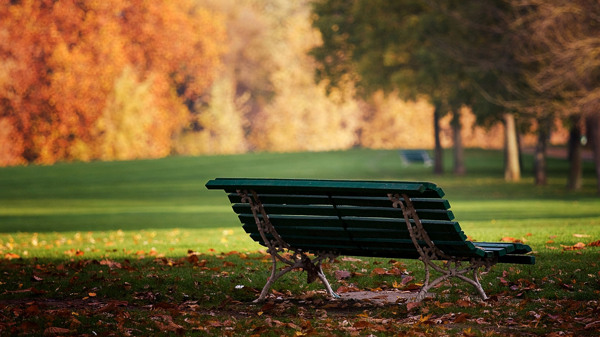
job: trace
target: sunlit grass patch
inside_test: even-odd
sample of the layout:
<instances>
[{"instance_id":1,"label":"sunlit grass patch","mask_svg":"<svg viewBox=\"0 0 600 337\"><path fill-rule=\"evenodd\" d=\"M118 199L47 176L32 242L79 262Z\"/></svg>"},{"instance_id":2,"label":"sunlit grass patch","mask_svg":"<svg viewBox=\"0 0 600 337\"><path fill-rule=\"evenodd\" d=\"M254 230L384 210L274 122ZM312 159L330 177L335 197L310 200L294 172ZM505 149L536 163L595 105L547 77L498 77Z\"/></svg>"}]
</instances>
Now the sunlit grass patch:
<instances>
[{"instance_id":1,"label":"sunlit grass patch","mask_svg":"<svg viewBox=\"0 0 600 337\"><path fill-rule=\"evenodd\" d=\"M580 192L564 192L565 161L551 160L549 186L535 188L526 170L523 182L507 184L502 179L501 152L473 150L467 151L468 176L436 176L421 167L402 167L397 151L353 150L327 153L263 154L166 159L134 162L80 163L0 169L0 304L4 317L0 322L0 334L104 334L141 335L172 334L249 336L259 334L287 335L368 334L474 335L543 334L555 331L588 333L595 330L600 292L600 210L590 163L585 166L585 186ZM522 241L533 248L537 264L530 266L496 264L482 279L482 285L492 300L481 303L470 285L452 280L433 290L435 297L419 305L395 304L382 307L364 302L329 301L320 282L306 284L306 272L290 272L273 285L273 295L265 304L252 304L270 274L271 257L244 232L224 192L205 190L206 180L226 176L434 181L443 188L464 233L476 241ZM424 280L424 267L420 261L340 257L323 268L335 291L415 291Z\"/></svg>"}]
</instances>

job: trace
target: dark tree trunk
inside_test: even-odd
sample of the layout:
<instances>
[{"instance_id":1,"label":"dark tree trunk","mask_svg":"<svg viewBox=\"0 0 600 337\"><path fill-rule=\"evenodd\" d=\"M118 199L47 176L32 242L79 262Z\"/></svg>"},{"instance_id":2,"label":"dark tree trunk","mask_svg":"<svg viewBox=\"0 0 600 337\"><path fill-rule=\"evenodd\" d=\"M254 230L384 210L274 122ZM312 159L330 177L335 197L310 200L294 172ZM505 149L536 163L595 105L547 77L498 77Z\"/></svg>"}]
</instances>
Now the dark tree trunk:
<instances>
[{"instance_id":1,"label":"dark tree trunk","mask_svg":"<svg viewBox=\"0 0 600 337\"><path fill-rule=\"evenodd\" d=\"M547 147L549 139L550 129L550 123L548 119L543 119L539 121L538 130L538 139L535 152L534 159L534 167L535 185L541 186L547 184L547 164L546 157Z\"/></svg>"},{"instance_id":2,"label":"dark tree trunk","mask_svg":"<svg viewBox=\"0 0 600 337\"><path fill-rule=\"evenodd\" d=\"M510 113L504 113L505 127L505 152L506 156L505 169L505 181L519 181L521 176L520 168L519 163L519 151L518 147L517 138L516 124L514 114Z\"/></svg>"},{"instance_id":3,"label":"dark tree trunk","mask_svg":"<svg viewBox=\"0 0 600 337\"><path fill-rule=\"evenodd\" d=\"M441 144L440 133L440 122L439 124L441 112L441 108L439 104L435 104L434 117L434 135L435 139L434 162L434 173L440 175L444 173L443 160L443 149Z\"/></svg>"},{"instance_id":4,"label":"dark tree trunk","mask_svg":"<svg viewBox=\"0 0 600 337\"><path fill-rule=\"evenodd\" d=\"M597 181L597 191L600 195L600 113L596 113L588 118L588 129L589 140L593 149L595 169Z\"/></svg>"},{"instance_id":5,"label":"dark tree trunk","mask_svg":"<svg viewBox=\"0 0 600 337\"><path fill-rule=\"evenodd\" d=\"M453 130L454 154L454 168L453 172L457 175L463 175L466 173L466 169L464 161L464 148L462 140L461 133L462 127L460 119L460 112L456 111L453 114L452 126Z\"/></svg>"},{"instance_id":6,"label":"dark tree trunk","mask_svg":"<svg viewBox=\"0 0 600 337\"><path fill-rule=\"evenodd\" d=\"M519 165L519 169L522 173L524 169L523 163L524 163L522 150L521 143L521 136L520 132L516 132L517 142L518 155Z\"/></svg>"},{"instance_id":7,"label":"dark tree trunk","mask_svg":"<svg viewBox=\"0 0 600 337\"><path fill-rule=\"evenodd\" d=\"M571 125L569 137L568 148L569 172L567 187L568 190L577 190L581 189L582 183L582 155L581 138L582 134L581 129L581 115L571 116Z\"/></svg>"}]
</instances>

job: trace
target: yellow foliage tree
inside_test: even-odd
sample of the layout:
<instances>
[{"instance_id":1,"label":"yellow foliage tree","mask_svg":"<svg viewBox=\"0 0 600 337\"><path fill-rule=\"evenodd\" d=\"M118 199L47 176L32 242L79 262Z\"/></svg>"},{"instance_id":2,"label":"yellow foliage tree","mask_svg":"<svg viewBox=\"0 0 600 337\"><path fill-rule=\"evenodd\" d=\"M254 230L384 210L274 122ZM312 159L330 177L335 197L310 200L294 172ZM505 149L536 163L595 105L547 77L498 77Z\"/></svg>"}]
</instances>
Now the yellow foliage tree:
<instances>
[{"instance_id":1,"label":"yellow foliage tree","mask_svg":"<svg viewBox=\"0 0 600 337\"><path fill-rule=\"evenodd\" d=\"M211 98L207 106L196 108L198 114L193 124L198 130L188 130L180 134L175 145L175 152L182 154L194 155L203 154L229 154L245 152L248 148L244 132L245 120L243 114L245 110L245 105L248 95L236 96L235 83L230 76L221 76L213 84L210 94Z\"/></svg>"},{"instance_id":2,"label":"yellow foliage tree","mask_svg":"<svg viewBox=\"0 0 600 337\"><path fill-rule=\"evenodd\" d=\"M275 99L265 107L252 122L252 129L250 140L254 148L261 150L284 151L302 151L306 150L317 151L350 148L358 143L357 132L361 116L358 102L354 100L345 101L335 94L328 96L324 85L314 85L314 61L307 55L309 50L319 42L319 36L310 24L310 9L307 3L286 3L279 4L286 15L286 24L282 26L278 21L273 22L272 37L274 41L271 65L273 71L270 78L275 92Z\"/></svg>"},{"instance_id":3,"label":"yellow foliage tree","mask_svg":"<svg viewBox=\"0 0 600 337\"><path fill-rule=\"evenodd\" d=\"M421 100L414 102L408 102L401 100L394 94L386 95L381 91L377 91L370 98L368 111L365 115L365 118L361 134L361 144L367 147L376 148L385 148L389 149L398 148L432 148L434 144L433 122L433 107L426 100Z\"/></svg>"},{"instance_id":4,"label":"yellow foliage tree","mask_svg":"<svg viewBox=\"0 0 600 337\"><path fill-rule=\"evenodd\" d=\"M188 121L188 114L181 113L209 87L219 67L225 33L220 16L199 7L195 0L164 1L122 0L84 1L23 0L19 1L0 0L0 103L0 137L8 140L0 155L0 165L23 162L52 163L58 160L86 160L95 158L116 159L107 157L112 153L120 158L139 157L132 154L132 148L143 157L163 156L170 153L171 139ZM153 107L148 114L154 119L151 127L145 124L136 127L116 124L130 119L115 110L120 107L144 120L136 109L125 104L118 90L128 90L138 95L142 93L130 88L114 88L115 84L126 87L126 83L138 83L152 98ZM138 130L146 130L154 140L146 143L147 149L138 148L143 142L124 141L133 137L124 133L129 132L139 136ZM126 148L118 151L114 148L117 137ZM99 136L110 142L105 146L95 137ZM123 70L129 66L133 70ZM117 119L111 122L108 117Z\"/></svg>"},{"instance_id":5,"label":"yellow foliage tree","mask_svg":"<svg viewBox=\"0 0 600 337\"><path fill-rule=\"evenodd\" d=\"M171 138L173 125L169 121L172 116L166 111L159 108L155 101L155 97L152 91L153 77L142 81L131 67L126 67L114 84L113 91L109 96L101 117L96 121L95 129L97 133L96 139L97 143L95 157L105 160L122 160L142 158L154 158L166 156L170 153ZM178 119L184 118L187 113L182 107Z\"/></svg>"}]
</instances>

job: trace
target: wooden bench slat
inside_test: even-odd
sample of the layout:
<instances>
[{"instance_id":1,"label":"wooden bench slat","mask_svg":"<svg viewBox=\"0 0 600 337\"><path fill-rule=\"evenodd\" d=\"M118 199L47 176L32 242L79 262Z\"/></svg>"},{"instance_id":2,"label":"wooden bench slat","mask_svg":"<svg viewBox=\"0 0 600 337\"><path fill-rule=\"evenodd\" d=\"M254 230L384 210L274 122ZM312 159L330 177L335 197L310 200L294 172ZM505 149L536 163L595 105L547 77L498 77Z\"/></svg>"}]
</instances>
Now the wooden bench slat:
<instances>
[{"instance_id":1,"label":"wooden bench slat","mask_svg":"<svg viewBox=\"0 0 600 337\"><path fill-rule=\"evenodd\" d=\"M324 205L285 205L263 204L264 208L268 214L277 215L322 215L326 216L359 217L392 218L404 218L402 210L398 208L386 207L388 208L376 207L342 206ZM452 211L441 210L417 209L420 220L445 220L449 221L453 219ZM235 213L240 214L251 214L251 207L247 204L235 204L232 206Z\"/></svg>"},{"instance_id":2,"label":"wooden bench slat","mask_svg":"<svg viewBox=\"0 0 600 337\"><path fill-rule=\"evenodd\" d=\"M353 238L354 239L368 239L373 240L390 238L395 239L410 239L409 231L400 229L398 230L377 230L365 228L359 228L345 229L342 227L318 227L318 231L316 227L292 226L282 226L278 232L281 236L283 236L292 234L298 231L311 233L314 237L321 236L332 236L337 235L344 240ZM432 232L430 237L435 243L439 240L450 240L454 239L450 237L443 232ZM243 228L248 233L258 233L258 230L255 224L246 223Z\"/></svg>"},{"instance_id":3,"label":"wooden bench slat","mask_svg":"<svg viewBox=\"0 0 600 337\"><path fill-rule=\"evenodd\" d=\"M528 264L532 265L535 264L535 257L531 255L509 255L511 254L500 257L498 260L499 263L520 264Z\"/></svg>"},{"instance_id":4,"label":"wooden bench slat","mask_svg":"<svg viewBox=\"0 0 600 337\"><path fill-rule=\"evenodd\" d=\"M403 238L379 238L375 239L355 238L340 236L319 236L309 235L287 234L280 236L288 243L303 243L310 244L323 241L336 244L353 246L354 248L365 247L407 247L414 250L415 249L414 244L411 239ZM435 245L439 246L450 247L449 249L457 251L467 251L474 250L477 248L468 242L448 241L438 240ZM258 232L250 232L249 235L261 243L262 238ZM273 236L267 235L267 239L273 239ZM423 241L419 243L424 246L427 244Z\"/></svg>"},{"instance_id":5,"label":"wooden bench slat","mask_svg":"<svg viewBox=\"0 0 600 337\"><path fill-rule=\"evenodd\" d=\"M355 247L367 247L371 246L376 247L386 247L384 246L394 247L394 245L405 246L415 249L413 241L409 238L400 237L396 238L385 237L383 238L355 238L347 236L324 236L289 234L279 234L287 243L297 242L313 243L317 241L322 241L333 242L341 244L349 244ZM437 246L451 247L449 248L456 251L473 251L477 249L471 242L467 241L462 242L458 241L435 240L436 247ZM248 232L252 237L261 242L262 238L258 232ZM487 251L501 251L501 248L495 248ZM427 244L421 240L420 244L424 246ZM274 237L267 235L268 240Z\"/></svg>"},{"instance_id":6,"label":"wooden bench slat","mask_svg":"<svg viewBox=\"0 0 600 337\"><path fill-rule=\"evenodd\" d=\"M341 234L345 231L355 237L370 237L374 238L381 237L403 235L409 237L410 235L406 226L404 219L383 219L348 217L341 220L336 217L320 216L322 217L310 216L295 217L291 216L274 216L269 217L271 222L277 229L280 234L284 231L310 231L314 236L319 235L323 231L329 231L333 228L338 228ZM447 221L436 221L432 220L422 222L432 240L438 239L457 240L462 241L466 240L466 235L462 232L458 223ZM258 230L253 216L246 214L242 214L238 216L243 224Z\"/></svg>"},{"instance_id":7,"label":"wooden bench slat","mask_svg":"<svg viewBox=\"0 0 600 337\"><path fill-rule=\"evenodd\" d=\"M502 249L506 250L507 253L513 253L515 250L515 246L512 244L508 243L508 244L484 242L474 242L475 245L483 249Z\"/></svg>"},{"instance_id":8,"label":"wooden bench slat","mask_svg":"<svg viewBox=\"0 0 600 337\"><path fill-rule=\"evenodd\" d=\"M335 237L340 241L365 242L372 241L376 244L380 244L388 241L405 242L412 242L410 235L407 229L385 230L380 230L369 228L354 228L346 229L342 227L304 226L280 226L277 233L282 237L286 238L293 237L302 237L302 234L308 233L312 238L325 237ZM471 242L460 240L456 240L442 231L431 231L430 237L436 245L448 245L448 242L454 242L456 246L462 245L470 247L469 249L475 249ZM250 223L245 223L243 227L246 232L250 234L259 234L256 224ZM464 236L462 232L459 235Z\"/></svg>"},{"instance_id":9,"label":"wooden bench slat","mask_svg":"<svg viewBox=\"0 0 600 337\"><path fill-rule=\"evenodd\" d=\"M342 238L333 236L325 237L321 237L294 235L282 235L282 237L287 243L310 252L322 251L322 245L327 244L330 249L335 249L335 251L344 253L344 250L351 249L356 255L363 256L363 251L378 250L383 250L403 251L407 253L413 252L417 255L413 242L409 239L400 239L396 240L392 239L364 240L352 240L348 238L344 241ZM485 257L485 251L477 249L473 246L454 241L439 241L435 244L447 254L452 256L477 257ZM249 233L254 240L263 245L261 236L257 233ZM490 253L489 257L500 254L506 254L498 251ZM272 236L267 236L268 239L272 239ZM425 242L420 243L425 247Z\"/></svg>"},{"instance_id":10,"label":"wooden bench slat","mask_svg":"<svg viewBox=\"0 0 600 337\"><path fill-rule=\"evenodd\" d=\"M441 198L444 194L443 190L433 183L425 182L378 181L327 180L291 179L218 178L208 182L205 186L209 189L222 189L229 193L233 193L240 189L254 190L258 193L285 193L291 189L298 193L322 195L337 194L335 195L362 196L384 196L388 193L404 193L411 197L424 197Z\"/></svg>"},{"instance_id":11,"label":"wooden bench slat","mask_svg":"<svg viewBox=\"0 0 600 337\"><path fill-rule=\"evenodd\" d=\"M301 195L279 194L260 194L261 203L269 204L304 205L331 205L331 199L337 205L374 207L392 207L392 204L388 197L365 197L357 196L353 197L347 196L339 196L333 195L329 200L329 196L317 195ZM417 209L449 210L450 206L448 200L444 199L420 198L412 198L413 205ZM237 193L231 193L227 196L232 204L242 203L241 198Z\"/></svg>"},{"instance_id":12,"label":"wooden bench slat","mask_svg":"<svg viewBox=\"0 0 600 337\"><path fill-rule=\"evenodd\" d=\"M338 236L325 237L305 236L297 236L289 235L282 237L289 243L299 248L303 248L308 252L314 252L323 251L325 246L329 249L342 253L341 255L358 256L384 257L388 255L380 255L373 251L386 252L394 251L396 255L394 257L400 257L409 258L414 255L414 258L418 258L412 240L406 239L373 241L367 240L344 240ZM535 264L535 258L532 256L507 254L507 249L498 247L484 249L485 255L480 252L472 252L468 246L461 246L458 242L452 241L449 242L439 241L435 245L450 256L469 257L467 256L494 257L498 257L499 263L530 264ZM251 238L262 244L262 238L258 232L249 233ZM268 238L273 239L270 235Z\"/></svg>"},{"instance_id":13,"label":"wooden bench slat","mask_svg":"<svg viewBox=\"0 0 600 337\"><path fill-rule=\"evenodd\" d=\"M476 246L481 246L482 248L491 247L511 247L510 252L508 253L519 254L525 254L531 252L532 250L530 246L521 243L501 242L475 242Z\"/></svg>"},{"instance_id":14,"label":"wooden bench slat","mask_svg":"<svg viewBox=\"0 0 600 337\"><path fill-rule=\"evenodd\" d=\"M487 247L485 248L475 245L475 247L482 249L487 252L490 252L494 254L494 256L503 256L507 254L508 253L508 249L507 248L499 247Z\"/></svg>"}]
</instances>

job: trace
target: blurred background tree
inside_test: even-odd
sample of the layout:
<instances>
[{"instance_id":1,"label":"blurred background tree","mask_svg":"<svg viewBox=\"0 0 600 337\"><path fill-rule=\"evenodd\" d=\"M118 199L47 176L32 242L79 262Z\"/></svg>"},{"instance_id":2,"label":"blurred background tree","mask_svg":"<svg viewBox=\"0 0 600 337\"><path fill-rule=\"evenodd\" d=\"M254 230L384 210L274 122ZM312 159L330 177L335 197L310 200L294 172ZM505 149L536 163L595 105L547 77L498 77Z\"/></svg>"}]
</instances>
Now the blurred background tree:
<instances>
[{"instance_id":1,"label":"blurred background tree","mask_svg":"<svg viewBox=\"0 0 600 337\"><path fill-rule=\"evenodd\" d=\"M14 1L0 0L0 165L51 163L60 160L104 160L164 157L171 154L238 153L250 151L297 151L344 149L359 146L382 148L435 148L436 172L442 173L442 147L454 146L454 174L464 174L463 146L507 148L506 180L520 179L520 146L535 147L536 184L545 184L545 155L549 144L567 140L558 119L570 128L571 189L580 186L581 138L597 143L598 69L598 8L593 1L482 0L477 2L414 0L395 1L333 0L230 0L134 1L110 0L99 2Z\"/></svg>"},{"instance_id":2,"label":"blurred background tree","mask_svg":"<svg viewBox=\"0 0 600 337\"><path fill-rule=\"evenodd\" d=\"M76 1L14 1L2 0L0 7L0 35L0 56L3 61L0 91L0 124L7 125L7 135L3 147L13 163L25 162L52 163L58 160L89 159L126 159L163 156L169 153L171 137L188 121L188 114L182 112L187 103L194 100L207 89L219 67L224 31L220 17L196 6L193 1L158 2L108 0L98 2ZM142 125L143 132L152 131L145 139L148 149L135 154L141 141L120 142L118 151L107 151L112 145L103 146L98 137L112 141L114 137L103 132L130 132L129 126L119 126L108 131L97 127L110 125L109 116L118 118L113 124L128 119L120 115L124 113L139 113L139 109L126 108L115 113L115 107L123 103L122 94L113 91L120 88L130 90L129 86L122 86L128 76L131 81L148 84L155 110L148 111L153 119L153 127ZM131 140L138 134L127 135ZM132 145L136 150L125 148Z\"/></svg>"},{"instance_id":3,"label":"blurred background tree","mask_svg":"<svg viewBox=\"0 0 600 337\"><path fill-rule=\"evenodd\" d=\"M489 92L502 96L498 101L503 102L509 100L501 92L508 92L505 86L514 79L494 66L510 68L514 64L506 64L512 59L503 34L509 31L501 17L505 10L500 1L483 1L476 4L454 1L440 3L435 1L404 1L398 2L357 0L353 1L323 0L314 3L316 18L314 25L322 32L324 43L312 51L320 64L316 75L330 80L330 86L337 86L349 73L365 95L379 89L394 92L404 99L414 99L424 97L434 106L435 172L442 173L442 164L439 119L450 111L454 116L452 124L455 153L454 160L454 174L465 174L461 133L460 112L463 106L469 106L481 116L481 120L497 118L505 110L503 105L482 95ZM517 142L512 114L506 114L507 146L510 159L507 163L507 180L518 180L520 176L516 146L508 146Z\"/></svg>"},{"instance_id":4,"label":"blurred background tree","mask_svg":"<svg viewBox=\"0 0 600 337\"><path fill-rule=\"evenodd\" d=\"M562 0L543 1L533 0L513 0L515 30L520 34L517 40L518 56L522 61L534 65L524 78L535 91L530 106L534 109L542 109L553 113L564 120L571 130L569 144L569 156L571 164L568 183L569 189L577 189L581 187L581 137L589 140L594 151L594 158L598 179L598 190L600 190L600 57L600 6L597 1L579 0L570 1Z\"/></svg>"},{"instance_id":5,"label":"blurred background tree","mask_svg":"<svg viewBox=\"0 0 600 337\"><path fill-rule=\"evenodd\" d=\"M367 95L376 90L392 91L404 99L426 98L434 107L434 132L436 139L436 162L441 163L438 120L449 111L456 117L451 121L455 151L455 174L463 173L460 111L465 105L474 112L480 125L488 125L504 121L506 157L505 177L509 182L521 179L518 129L533 125L537 130L537 143L535 149L535 182L540 185L546 184L546 151L556 117L569 117L573 127L582 125L573 111L586 111L586 116L597 116L590 110L598 109L598 41L599 31L597 2L584 0L572 2L557 0L548 2L517 0L513 1L485 0L476 2L452 1L363 1L320 0L314 2L315 26L321 31L324 43L312 50L319 63L317 76L335 87L349 78L358 86L358 93ZM571 145L572 170L569 186L576 187L581 167L576 145ZM591 139L595 142L596 119L589 117L588 123ZM578 131L574 129L572 139L577 138ZM442 173L436 164L435 172Z\"/></svg>"}]
</instances>

